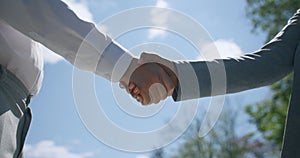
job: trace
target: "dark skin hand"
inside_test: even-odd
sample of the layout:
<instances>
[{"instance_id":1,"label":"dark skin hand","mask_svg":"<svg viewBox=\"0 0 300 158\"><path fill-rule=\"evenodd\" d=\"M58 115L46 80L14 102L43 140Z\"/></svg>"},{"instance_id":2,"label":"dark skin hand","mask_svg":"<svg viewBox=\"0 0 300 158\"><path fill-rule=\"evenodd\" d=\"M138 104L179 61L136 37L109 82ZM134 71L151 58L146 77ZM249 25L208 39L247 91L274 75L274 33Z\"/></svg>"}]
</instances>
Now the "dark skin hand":
<instances>
[{"instance_id":1,"label":"dark skin hand","mask_svg":"<svg viewBox=\"0 0 300 158\"><path fill-rule=\"evenodd\" d=\"M178 80L174 72L172 71L167 67L161 64L153 63L146 63L135 70L131 76L128 88L129 93L135 98L144 105L147 105L151 103L157 103L161 100L166 98L168 96L172 95L174 89L177 85L178 84ZM160 84L165 88L164 92L161 92L164 90L155 87L150 90L150 87L155 84L155 83ZM151 94L154 94L158 96L156 97L152 97Z\"/></svg>"}]
</instances>

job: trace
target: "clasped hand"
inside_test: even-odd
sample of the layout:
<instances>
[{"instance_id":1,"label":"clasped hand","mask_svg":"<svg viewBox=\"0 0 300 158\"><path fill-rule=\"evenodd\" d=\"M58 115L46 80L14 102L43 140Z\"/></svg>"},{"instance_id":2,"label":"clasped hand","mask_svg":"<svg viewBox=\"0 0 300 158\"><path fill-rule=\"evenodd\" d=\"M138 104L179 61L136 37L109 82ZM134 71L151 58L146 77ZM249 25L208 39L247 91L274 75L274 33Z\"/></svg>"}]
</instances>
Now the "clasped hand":
<instances>
[{"instance_id":1,"label":"clasped hand","mask_svg":"<svg viewBox=\"0 0 300 158\"><path fill-rule=\"evenodd\" d=\"M142 53L140 59L134 59L134 60L129 67L123 78L120 82L120 87L125 88L130 95L143 105L148 105L154 103L156 104L162 100L166 99L169 95L170 97L178 83L178 80L176 76L176 72L174 63L157 55L153 54L146 53Z\"/></svg>"}]
</instances>

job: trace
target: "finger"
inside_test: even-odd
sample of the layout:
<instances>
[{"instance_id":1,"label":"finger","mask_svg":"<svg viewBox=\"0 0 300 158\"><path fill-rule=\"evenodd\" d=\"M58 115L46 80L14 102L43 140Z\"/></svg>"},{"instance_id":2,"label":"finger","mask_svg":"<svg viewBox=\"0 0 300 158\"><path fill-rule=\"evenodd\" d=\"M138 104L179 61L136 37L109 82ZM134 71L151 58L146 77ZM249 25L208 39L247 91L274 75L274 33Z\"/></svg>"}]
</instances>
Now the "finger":
<instances>
[{"instance_id":1,"label":"finger","mask_svg":"<svg viewBox=\"0 0 300 158\"><path fill-rule=\"evenodd\" d=\"M136 87L130 92L132 93L130 93L132 97L137 98L138 94L139 96L141 92L138 87Z\"/></svg>"},{"instance_id":2,"label":"finger","mask_svg":"<svg viewBox=\"0 0 300 158\"><path fill-rule=\"evenodd\" d=\"M138 96L141 96L142 100L142 102L141 100L142 105L149 105L150 104L150 100L151 100L148 92L141 91L140 95Z\"/></svg>"},{"instance_id":3,"label":"finger","mask_svg":"<svg viewBox=\"0 0 300 158\"><path fill-rule=\"evenodd\" d=\"M142 103L143 101L143 99L141 95L138 95L136 98L138 102Z\"/></svg>"},{"instance_id":4,"label":"finger","mask_svg":"<svg viewBox=\"0 0 300 158\"><path fill-rule=\"evenodd\" d=\"M130 92L131 94L133 90L136 86L134 85L136 84L130 83L128 87L129 94Z\"/></svg>"},{"instance_id":5,"label":"finger","mask_svg":"<svg viewBox=\"0 0 300 158\"><path fill-rule=\"evenodd\" d=\"M132 92L132 94L136 96L140 94L140 91L138 87L136 87Z\"/></svg>"},{"instance_id":6,"label":"finger","mask_svg":"<svg viewBox=\"0 0 300 158\"><path fill-rule=\"evenodd\" d=\"M121 82L120 81L119 86L121 89L125 89L126 88L127 89L125 85L125 83Z\"/></svg>"},{"instance_id":7,"label":"finger","mask_svg":"<svg viewBox=\"0 0 300 158\"><path fill-rule=\"evenodd\" d=\"M125 84L125 82L120 81L119 86L121 89L125 89L127 93L131 93L129 91L128 85Z\"/></svg>"}]
</instances>

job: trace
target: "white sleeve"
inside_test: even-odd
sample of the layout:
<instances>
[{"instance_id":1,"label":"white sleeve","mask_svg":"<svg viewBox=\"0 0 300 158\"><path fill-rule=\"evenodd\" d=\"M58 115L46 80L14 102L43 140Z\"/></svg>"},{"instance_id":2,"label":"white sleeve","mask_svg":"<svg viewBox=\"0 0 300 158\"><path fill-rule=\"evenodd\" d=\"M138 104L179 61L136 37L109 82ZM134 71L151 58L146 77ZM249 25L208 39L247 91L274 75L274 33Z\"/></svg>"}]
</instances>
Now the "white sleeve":
<instances>
[{"instance_id":1,"label":"white sleeve","mask_svg":"<svg viewBox=\"0 0 300 158\"><path fill-rule=\"evenodd\" d=\"M94 24L86 22L78 18L72 10L70 10L66 4L59 0L0 0L0 20L2 20L24 34L41 43L56 53L62 56L71 63L80 69L92 72L113 81L119 81L122 76L128 67L133 57L129 54L127 50L122 47L108 36L102 33L96 28ZM114 68L117 62L123 64L119 64L118 68ZM116 70L115 75L112 77L113 70Z\"/></svg>"}]
</instances>

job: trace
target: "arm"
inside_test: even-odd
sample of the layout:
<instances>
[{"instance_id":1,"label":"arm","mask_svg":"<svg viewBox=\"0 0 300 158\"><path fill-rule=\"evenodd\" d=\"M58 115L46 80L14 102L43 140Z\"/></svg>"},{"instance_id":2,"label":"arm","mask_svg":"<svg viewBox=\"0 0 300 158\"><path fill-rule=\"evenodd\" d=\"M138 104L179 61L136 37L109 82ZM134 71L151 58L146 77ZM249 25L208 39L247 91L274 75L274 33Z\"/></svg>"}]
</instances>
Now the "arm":
<instances>
[{"instance_id":1,"label":"arm","mask_svg":"<svg viewBox=\"0 0 300 158\"><path fill-rule=\"evenodd\" d=\"M196 62L175 63L177 71L183 71L187 64L190 64L194 70L197 77L200 89L200 94L191 93L185 94L186 98L181 98L180 86L177 87L173 94L173 98L177 101L179 100L190 99L215 95L220 95L221 93L216 92L215 94L211 94L211 80L207 64L213 67L223 62L225 67L227 83L226 93L233 93L254 88L268 85L274 83L293 71L293 64L295 52L300 42L300 9L298 12L290 19L288 23L277 36L259 50L251 54L246 55L236 59L226 59L207 62L202 61ZM184 85L184 86L189 84L187 78L182 78L180 85Z\"/></svg>"},{"instance_id":2,"label":"arm","mask_svg":"<svg viewBox=\"0 0 300 158\"><path fill-rule=\"evenodd\" d=\"M41 43L56 53L62 56L71 63L81 69L93 72L112 81L119 81L130 64L133 58L128 52L109 37L97 30L94 24L86 22L78 18L73 11L70 10L67 5L59 0L0 0L0 19L7 23L19 31L36 41ZM122 64L122 68L114 70L120 71L112 79L112 72L114 67L119 59Z\"/></svg>"},{"instance_id":3,"label":"arm","mask_svg":"<svg viewBox=\"0 0 300 158\"><path fill-rule=\"evenodd\" d=\"M185 100L217 95L221 95L225 93L233 93L268 85L274 83L293 71L294 63L293 64L295 52L300 42L300 9L292 18L291 18L286 26L273 39L259 50L253 53L234 59L220 59L212 61L170 61L154 54L143 53L140 58L141 63L154 62L162 64L160 65L165 65L164 70L167 72L174 72L178 78L172 81L176 87L172 95L175 101ZM216 73L219 68L225 68L226 90L217 87L221 85L212 85L210 72L209 67L215 69L212 73ZM137 92L141 89L145 89L142 84L139 85L135 84L129 91L132 95L134 97L138 96L138 93L134 93L134 89L138 89ZM212 92L212 86L215 86L215 91ZM199 86L193 84L196 82ZM190 81L197 80L193 82Z\"/></svg>"}]
</instances>

